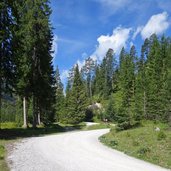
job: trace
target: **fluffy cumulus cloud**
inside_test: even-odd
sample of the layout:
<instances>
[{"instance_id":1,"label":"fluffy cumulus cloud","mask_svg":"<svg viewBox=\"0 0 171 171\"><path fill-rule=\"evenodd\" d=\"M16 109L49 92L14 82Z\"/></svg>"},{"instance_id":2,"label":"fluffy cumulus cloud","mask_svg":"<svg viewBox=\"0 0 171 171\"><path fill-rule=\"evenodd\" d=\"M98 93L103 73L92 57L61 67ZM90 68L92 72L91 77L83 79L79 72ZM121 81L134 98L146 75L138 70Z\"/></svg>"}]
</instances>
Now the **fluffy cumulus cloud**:
<instances>
[{"instance_id":1,"label":"fluffy cumulus cloud","mask_svg":"<svg viewBox=\"0 0 171 171\"><path fill-rule=\"evenodd\" d=\"M151 17L147 23L143 28L141 32L141 35L143 39L150 37L153 33L158 34L156 35L160 35L166 31L169 26L168 16L167 12L165 12L155 15L151 16Z\"/></svg>"},{"instance_id":2,"label":"fluffy cumulus cloud","mask_svg":"<svg viewBox=\"0 0 171 171\"><path fill-rule=\"evenodd\" d=\"M122 47L125 46L126 46L127 41L129 38L131 30L131 28L127 28L117 27L118 28L114 29L112 35L102 35L97 39L98 43L98 45L95 51L92 55L92 58L97 59L99 61L101 61L110 47L111 48L114 50L115 54L119 54Z\"/></svg>"},{"instance_id":3,"label":"fluffy cumulus cloud","mask_svg":"<svg viewBox=\"0 0 171 171\"><path fill-rule=\"evenodd\" d=\"M52 56L54 60L56 56L58 51L58 36L56 35L55 34L53 38L52 49Z\"/></svg>"},{"instance_id":4,"label":"fluffy cumulus cloud","mask_svg":"<svg viewBox=\"0 0 171 171\"><path fill-rule=\"evenodd\" d=\"M109 48L112 48L117 55L119 54L122 47L125 46L126 46L127 41L129 38L131 32L131 28L126 28L118 27L114 29L112 35L101 35L97 40L98 44L95 51L92 55L90 55L92 59L97 60L98 62L102 61L102 60L106 54ZM78 64L80 70L84 65L85 63L85 58L87 57L87 53L86 55L82 55L83 60L77 60L76 64ZM63 70L61 76L62 81L65 82L65 81L68 76L68 70Z\"/></svg>"}]
</instances>

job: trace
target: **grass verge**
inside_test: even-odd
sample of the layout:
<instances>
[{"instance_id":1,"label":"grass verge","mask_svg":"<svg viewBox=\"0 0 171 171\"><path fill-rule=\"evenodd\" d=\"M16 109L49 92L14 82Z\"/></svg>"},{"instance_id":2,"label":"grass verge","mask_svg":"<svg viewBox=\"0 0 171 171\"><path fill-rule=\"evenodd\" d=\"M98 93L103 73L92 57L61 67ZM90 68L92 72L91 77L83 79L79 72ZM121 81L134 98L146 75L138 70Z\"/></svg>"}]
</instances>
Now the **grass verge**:
<instances>
[{"instance_id":1,"label":"grass verge","mask_svg":"<svg viewBox=\"0 0 171 171\"><path fill-rule=\"evenodd\" d=\"M131 156L150 162L161 166L166 168L170 168L171 170L171 132L169 129L168 125L160 123L156 124L152 122L144 122L141 127L119 132L116 132L115 129L111 129L110 133L107 134L100 137L100 141L108 146L123 152ZM160 131L156 131L155 129L156 127L160 128Z\"/></svg>"}]
</instances>

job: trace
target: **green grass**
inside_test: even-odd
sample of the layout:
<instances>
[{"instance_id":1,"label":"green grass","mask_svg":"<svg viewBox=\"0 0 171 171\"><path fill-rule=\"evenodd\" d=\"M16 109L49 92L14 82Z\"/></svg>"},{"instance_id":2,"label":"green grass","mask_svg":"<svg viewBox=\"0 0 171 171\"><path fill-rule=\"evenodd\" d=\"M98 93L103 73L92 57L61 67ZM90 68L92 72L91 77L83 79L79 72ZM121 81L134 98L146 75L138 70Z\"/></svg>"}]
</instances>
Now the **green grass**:
<instances>
[{"instance_id":1,"label":"green grass","mask_svg":"<svg viewBox=\"0 0 171 171\"><path fill-rule=\"evenodd\" d=\"M122 151L127 154L146 161L162 166L162 167L171 168L171 131L167 125L161 123L155 124L152 122L144 122L141 127L119 132L117 132L113 129L111 129L110 133L107 134L100 137L101 142L115 149ZM161 128L159 132L155 131L156 126L157 127Z\"/></svg>"},{"instance_id":2,"label":"green grass","mask_svg":"<svg viewBox=\"0 0 171 171\"><path fill-rule=\"evenodd\" d=\"M9 168L8 167L5 159L7 154L6 146L9 144L14 142L14 140L6 140L0 139L0 170L3 171L9 171Z\"/></svg>"},{"instance_id":3,"label":"green grass","mask_svg":"<svg viewBox=\"0 0 171 171\"><path fill-rule=\"evenodd\" d=\"M4 129L10 129L18 127L17 123L13 122L4 122L6 123L1 123L1 128Z\"/></svg>"}]
</instances>

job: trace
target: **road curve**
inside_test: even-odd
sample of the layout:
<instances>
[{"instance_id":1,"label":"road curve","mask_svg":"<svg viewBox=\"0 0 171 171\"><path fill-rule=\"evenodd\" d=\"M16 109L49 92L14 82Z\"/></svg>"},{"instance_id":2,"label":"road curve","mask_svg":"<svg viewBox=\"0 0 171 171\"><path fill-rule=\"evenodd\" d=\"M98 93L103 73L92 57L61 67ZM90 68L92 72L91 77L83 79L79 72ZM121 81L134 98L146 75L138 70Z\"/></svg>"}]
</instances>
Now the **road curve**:
<instances>
[{"instance_id":1,"label":"road curve","mask_svg":"<svg viewBox=\"0 0 171 171\"><path fill-rule=\"evenodd\" d=\"M122 153L115 150L109 148L105 146L98 141L98 137L108 132L110 129L101 129L103 130L83 131L79 131L64 133L42 137L35 137L22 140L21 142L16 144L14 149L9 154L7 158L11 171L167 171L167 169L162 168L152 164L130 157Z\"/></svg>"}]
</instances>

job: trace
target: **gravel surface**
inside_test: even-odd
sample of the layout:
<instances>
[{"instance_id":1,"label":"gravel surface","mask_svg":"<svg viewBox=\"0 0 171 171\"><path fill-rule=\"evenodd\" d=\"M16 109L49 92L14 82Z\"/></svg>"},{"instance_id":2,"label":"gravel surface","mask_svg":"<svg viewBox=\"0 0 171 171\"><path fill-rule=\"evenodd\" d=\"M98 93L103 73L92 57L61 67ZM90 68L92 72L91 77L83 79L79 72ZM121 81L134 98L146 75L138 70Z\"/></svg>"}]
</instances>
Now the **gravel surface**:
<instances>
[{"instance_id":1,"label":"gravel surface","mask_svg":"<svg viewBox=\"0 0 171 171\"><path fill-rule=\"evenodd\" d=\"M87 126L98 125L100 123L90 122L85 122L85 123Z\"/></svg>"},{"instance_id":2,"label":"gravel surface","mask_svg":"<svg viewBox=\"0 0 171 171\"><path fill-rule=\"evenodd\" d=\"M84 131L77 131L42 137L37 137L25 139L19 143L15 144L15 148L9 154L8 159L9 166L12 171L166 171L166 169L157 166L134 158L128 156L122 153L115 150L109 148L105 146L98 141L98 137L108 132L110 129L100 129L102 130Z\"/></svg>"}]
</instances>

